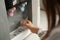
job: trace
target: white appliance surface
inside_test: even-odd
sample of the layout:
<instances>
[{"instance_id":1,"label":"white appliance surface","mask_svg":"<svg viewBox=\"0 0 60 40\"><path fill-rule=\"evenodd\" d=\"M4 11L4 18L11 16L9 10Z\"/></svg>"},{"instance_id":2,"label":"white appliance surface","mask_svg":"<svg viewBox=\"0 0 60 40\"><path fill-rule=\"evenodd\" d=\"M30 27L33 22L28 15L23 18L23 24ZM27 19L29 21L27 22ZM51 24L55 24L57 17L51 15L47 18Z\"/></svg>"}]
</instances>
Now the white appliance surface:
<instances>
[{"instance_id":1,"label":"white appliance surface","mask_svg":"<svg viewBox=\"0 0 60 40\"><path fill-rule=\"evenodd\" d=\"M12 40L22 40L28 36L30 33L31 35L31 31L28 29L22 32L18 35L11 39Z\"/></svg>"}]
</instances>

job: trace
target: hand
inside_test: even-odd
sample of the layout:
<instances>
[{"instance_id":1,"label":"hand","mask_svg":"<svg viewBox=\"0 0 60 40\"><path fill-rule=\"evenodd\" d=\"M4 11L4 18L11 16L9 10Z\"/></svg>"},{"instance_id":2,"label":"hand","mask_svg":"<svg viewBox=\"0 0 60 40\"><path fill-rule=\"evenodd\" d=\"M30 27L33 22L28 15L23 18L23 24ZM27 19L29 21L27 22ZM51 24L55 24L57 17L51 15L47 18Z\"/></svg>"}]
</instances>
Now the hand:
<instances>
[{"instance_id":1,"label":"hand","mask_svg":"<svg viewBox=\"0 0 60 40\"><path fill-rule=\"evenodd\" d=\"M20 22L22 26L29 28L31 31L31 32L36 33L38 33L39 28L38 27L33 25L31 21L27 20L24 20Z\"/></svg>"},{"instance_id":2,"label":"hand","mask_svg":"<svg viewBox=\"0 0 60 40\"><path fill-rule=\"evenodd\" d=\"M26 26L28 28L29 27L33 27L33 25L31 21L27 20L24 20L19 23L23 26Z\"/></svg>"}]
</instances>

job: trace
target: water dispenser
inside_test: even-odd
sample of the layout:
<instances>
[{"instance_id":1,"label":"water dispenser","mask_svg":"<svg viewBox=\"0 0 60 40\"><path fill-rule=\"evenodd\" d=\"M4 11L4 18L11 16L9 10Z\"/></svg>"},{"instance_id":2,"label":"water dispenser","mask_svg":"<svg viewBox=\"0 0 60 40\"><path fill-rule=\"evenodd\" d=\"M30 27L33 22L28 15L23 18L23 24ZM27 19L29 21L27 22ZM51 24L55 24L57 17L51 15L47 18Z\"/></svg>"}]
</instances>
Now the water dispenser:
<instances>
[{"instance_id":1,"label":"water dispenser","mask_svg":"<svg viewBox=\"0 0 60 40\"><path fill-rule=\"evenodd\" d=\"M9 32L10 36L11 40L12 39L21 33L24 33L26 35L24 32L26 29L27 31L27 29L20 26L19 22L22 20L28 19L28 20L32 21L32 5L31 0L5 0L6 9L7 13L7 17L9 22L9 26L10 34Z\"/></svg>"}]
</instances>

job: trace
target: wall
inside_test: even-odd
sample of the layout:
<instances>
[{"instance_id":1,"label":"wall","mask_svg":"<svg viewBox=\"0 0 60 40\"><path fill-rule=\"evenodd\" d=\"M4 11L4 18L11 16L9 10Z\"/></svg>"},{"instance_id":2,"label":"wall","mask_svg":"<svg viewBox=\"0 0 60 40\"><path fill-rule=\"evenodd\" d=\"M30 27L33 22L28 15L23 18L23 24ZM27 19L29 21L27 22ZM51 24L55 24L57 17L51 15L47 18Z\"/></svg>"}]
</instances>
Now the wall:
<instances>
[{"instance_id":1,"label":"wall","mask_svg":"<svg viewBox=\"0 0 60 40\"><path fill-rule=\"evenodd\" d=\"M44 9L43 3L42 0L40 0L40 8L43 9Z\"/></svg>"},{"instance_id":2,"label":"wall","mask_svg":"<svg viewBox=\"0 0 60 40\"><path fill-rule=\"evenodd\" d=\"M8 33L9 29L8 26L9 26L6 13L5 8L4 0L0 0L0 40L9 40L9 31Z\"/></svg>"}]
</instances>

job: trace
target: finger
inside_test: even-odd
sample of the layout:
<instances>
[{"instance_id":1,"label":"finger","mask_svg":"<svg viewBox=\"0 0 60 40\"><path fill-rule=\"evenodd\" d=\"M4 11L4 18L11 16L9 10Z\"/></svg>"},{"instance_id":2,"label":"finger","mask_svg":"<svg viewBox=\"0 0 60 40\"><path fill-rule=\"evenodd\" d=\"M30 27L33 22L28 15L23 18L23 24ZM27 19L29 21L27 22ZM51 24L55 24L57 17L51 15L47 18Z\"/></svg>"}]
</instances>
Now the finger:
<instances>
[{"instance_id":1,"label":"finger","mask_svg":"<svg viewBox=\"0 0 60 40\"><path fill-rule=\"evenodd\" d=\"M30 23L32 21L26 20L27 23Z\"/></svg>"},{"instance_id":2,"label":"finger","mask_svg":"<svg viewBox=\"0 0 60 40\"><path fill-rule=\"evenodd\" d=\"M23 26L25 24L24 21L20 21L20 25Z\"/></svg>"}]
</instances>

